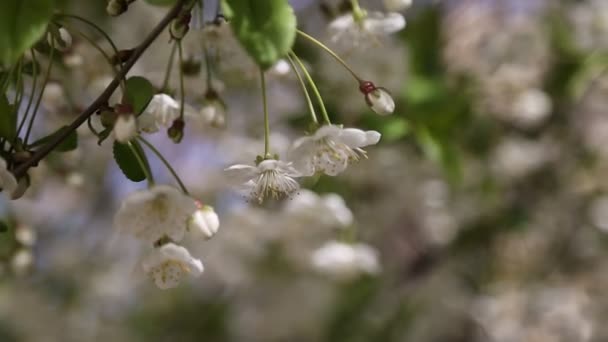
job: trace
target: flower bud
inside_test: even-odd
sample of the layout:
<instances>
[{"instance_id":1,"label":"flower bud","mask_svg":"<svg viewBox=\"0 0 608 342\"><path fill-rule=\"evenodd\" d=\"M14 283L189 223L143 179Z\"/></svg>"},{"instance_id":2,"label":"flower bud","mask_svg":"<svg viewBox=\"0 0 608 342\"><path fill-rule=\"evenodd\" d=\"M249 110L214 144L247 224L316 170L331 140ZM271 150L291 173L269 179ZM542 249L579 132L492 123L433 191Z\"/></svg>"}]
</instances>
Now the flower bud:
<instances>
[{"instance_id":1,"label":"flower bud","mask_svg":"<svg viewBox=\"0 0 608 342\"><path fill-rule=\"evenodd\" d=\"M55 29L50 29L47 38L48 45L53 47L59 51L64 52L70 49L72 42L72 37L70 33L64 28L60 26L57 30L56 26Z\"/></svg>"},{"instance_id":2,"label":"flower bud","mask_svg":"<svg viewBox=\"0 0 608 342\"><path fill-rule=\"evenodd\" d=\"M115 122L117 118L117 114L114 112L110 110L105 110L101 112L100 117L100 121L102 125L106 128L113 127Z\"/></svg>"},{"instance_id":3,"label":"flower bud","mask_svg":"<svg viewBox=\"0 0 608 342\"><path fill-rule=\"evenodd\" d=\"M127 11L128 7L128 5L127 1L123 0L110 0L106 8L106 12L111 16L118 16Z\"/></svg>"},{"instance_id":4,"label":"flower bud","mask_svg":"<svg viewBox=\"0 0 608 342\"><path fill-rule=\"evenodd\" d=\"M384 4L385 8L389 11L400 11L404 10L408 8L412 5L413 0L384 0Z\"/></svg>"},{"instance_id":5,"label":"flower bud","mask_svg":"<svg viewBox=\"0 0 608 342\"><path fill-rule=\"evenodd\" d=\"M200 113L204 123L217 128L221 128L225 127L226 117L226 106L215 90L211 89L205 94L205 100L201 109Z\"/></svg>"},{"instance_id":6,"label":"flower bud","mask_svg":"<svg viewBox=\"0 0 608 342\"><path fill-rule=\"evenodd\" d=\"M376 113L380 115L389 115L393 113L395 109L395 103L392 97L388 91L384 88L380 87L376 87L372 82L367 81L363 81L360 85L360 91L365 95L365 99L368 106Z\"/></svg>"},{"instance_id":7,"label":"flower bud","mask_svg":"<svg viewBox=\"0 0 608 342\"><path fill-rule=\"evenodd\" d=\"M181 69L185 76L195 76L199 74L201 69L201 61L193 58L189 58L184 60L181 64Z\"/></svg>"},{"instance_id":8,"label":"flower bud","mask_svg":"<svg viewBox=\"0 0 608 342\"><path fill-rule=\"evenodd\" d=\"M167 133L169 138L175 143L180 143L182 140L184 135L184 131L185 123L183 120L178 118L178 119L174 120L172 126L168 129Z\"/></svg>"},{"instance_id":9,"label":"flower bud","mask_svg":"<svg viewBox=\"0 0 608 342\"><path fill-rule=\"evenodd\" d=\"M218 232L220 223L219 219L217 214L211 206L204 205L204 207L197 202L199 209L193 214L188 223L188 230L194 235L199 236L206 240L210 239Z\"/></svg>"},{"instance_id":10,"label":"flower bud","mask_svg":"<svg viewBox=\"0 0 608 342\"><path fill-rule=\"evenodd\" d=\"M137 136L137 124L136 117L131 113L126 114L120 114L115 122L113 130L115 135L116 140L122 143L126 143Z\"/></svg>"}]
</instances>

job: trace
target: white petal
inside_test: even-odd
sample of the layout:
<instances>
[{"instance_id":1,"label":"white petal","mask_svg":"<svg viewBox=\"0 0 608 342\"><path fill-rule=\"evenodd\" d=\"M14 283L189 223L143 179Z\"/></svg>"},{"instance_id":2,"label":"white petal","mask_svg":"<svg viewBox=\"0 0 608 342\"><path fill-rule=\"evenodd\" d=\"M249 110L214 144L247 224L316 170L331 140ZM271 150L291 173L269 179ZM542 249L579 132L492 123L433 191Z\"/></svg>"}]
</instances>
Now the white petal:
<instances>
[{"instance_id":1,"label":"white petal","mask_svg":"<svg viewBox=\"0 0 608 342\"><path fill-rule=\"evenodd\" d=\"M116 140L122 143L125 143L137 136L137 123L136 119L134 115L120 115L116 121L113 130Z\"/></svg>"},{"instance_id":2,"label":"white petal","mask_svg":"<svg viewBox=\"0 0 608 342\"><path fill-rule=\"evenodd\" d=\"M347 129L342 129L341 133L339 137L339 140L348 146L352 148L360 147L365 146L367 139L366 132L362 130L353 128L345 128Z\"/></svg>"},{"instance_id":3,"label":"white petal","mask_svg":"<svg viewBox=\"0 0 608 342\"><path fill-rule=\"evenodd\" d=\"M361 147L367 146L369 145L373 145L377 144L380 140L381 139L381 135L379 132L375 131L365 131L366 137L364 145L360 146Z\"/></svg>"},{"instance_id":4,"label":"white petal","mask_svg":"<svg viewBox=\"0 0 608 342\"><path fill-rule=\"evenodd\" d=\"M397 32L401 30L406 26L406 22L404 17L399 13L394 12L386 13L375 12L369 14L364 20L364 29L373 34L380 35L386 35L391 34Z\"/></svg>"},{"instance_id":5,"label":"white petal","mask_svg":"<svg viewBox=\"0 0 608 342\"><path fill-rule=\"evenodd\" d=\"M4 159L0 158L0 188L6 193L10 195L15 191L18 185L16 180L12 173L7 170L7 165Z\"/></svg>"},{"instance_id":6,"label":"white petal","mask_svg":"<svg viewBox=\"0 0 608 342\"><path fill-rule=\"evenodd\" d=\"M228 177L239 183L243 183L256 177L259 172L258 168L249 165L237 164L224 169L225 172Z\"/></svg>"},{"instance_id":7,"label":"white petal","mask_svg":"<svg viewBox=\"0 0 608 342\"><path fill-rule=\"evenodd\" d=\"M207 240L211 238L218 232L220 223L219 218L216 212L209 206L205 206L194 213L189 223L189 230L195 235L203 238Z\"/></svg>"}]
</instances>

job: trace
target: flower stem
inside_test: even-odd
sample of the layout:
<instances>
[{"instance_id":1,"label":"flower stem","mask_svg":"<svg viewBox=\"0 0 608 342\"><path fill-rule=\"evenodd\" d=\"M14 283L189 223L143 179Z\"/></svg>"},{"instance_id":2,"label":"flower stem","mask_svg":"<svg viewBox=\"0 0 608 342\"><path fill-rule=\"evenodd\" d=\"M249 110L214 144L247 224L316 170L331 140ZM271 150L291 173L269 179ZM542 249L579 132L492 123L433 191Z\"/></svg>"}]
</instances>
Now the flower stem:
<instances>
[{"instance_id":1,"label":"flower stem","mask_svg":"<svg viewBox=\"0 0 608 342\"><path fill-rule=\"evenodd\" d=\"M320 47L328 53L337 61L360 83L362 80L348 65L340 56L320 41L317 39L300 30L297 30L297 33Z\"/></svg>"},{"instance_id":2,"label":"flower stem","mask_svg":"<svg viewBox=\"0 0 608 342\"><path fill-rule=\"evenodd\" d=\"M292 57L288 54L287 57L289 62L297 77L305 96L306 100L308 106L312 121L316 124L318 124L318 120L316 116L315 110L307 88L305 83Z\"/></svg>"},{"instance_id":3,"label":"flower stem","mask_svg":"<svg viewBox=\"0 0 608 342\"><path fill-rule=\"evenodd\" d=\"M140 155L140 152L144 153L141 149L139 150L136 148L133 142L129 141L128 144L129 147L135 156L146 177L149 186L154 186L155 182L153 175L151 171L150 165L143 160Z\"/></svg>"},{"instance_id":4,"label":"flower stem","mask_svg":"<svg viewBox=\"0 0 608 342\"><path fill-rule=\"evenodd\" d=\"M260 67L260 73L262 93L263 106L264 116L264 146L265 144L264 158L271 158L270 147L270 133L269 116L267 102L267 93L265 76L264 72Z\"/></svg>"},{"instance_id":5,"label":"flower stem","mask_svg":"<svg viewBox=\"0 0 608 342\"><path fill-rule=\"evenodd\" d=\"M40 104L44 94L46 86L48 82L52 68L55 49L55 40L51 38L51 50L49 55L48 66L43 80L41 89L40 94L34 107L33 113L28 125L24 139L24 144L26 146L32 130L34 122L38 113Z\"/></svg>"},{"instance_id":6,"label":"flower stem","mask_svg":"<svg viewBox=\"0 0 608 342\"><path fill-rule=\"evenodd\" d=\"M168 88L171 75L176 49L177 51L177 44L173 44L171 50L166 69L165 74L165 75L160 91L164 93L168 93Z\"/></svg>"},{"instance_id":7,"label":"flower stem","mask_svg":"<svg viewBox=\"0 0 608 342\"><path fill-rule=\"evenodd\" d=\"M170 172L177 182L182 191L187 195L189 195L189 192L179 176L172 166L160 152L159 150L154 147L154 145L153 145L144 138L140 136L137 138L144 144L160 159Z\"/></svg>"},{"instance_id":8,"label":"flower stem","mask_svg":"<svg viewBox=\"0 0 608 342\"><path fill-rule=\"evenodd\" d=\"M184 78L183 69L181 66L183 62L183 51L181 41L177 41L178 50L178 54L180 65L179 69L180 73L179 72L180 78L180 114L179 118L182 120L184 119L185 105L185 95Z\"/></svg>"},{"instance_id":9,"label":"flower stem","mask_svg":"<svg viewBox=\"0 0 608 342\"><path fill-rule=\"evenodd\" d=\"M360 22L366 16L366 12L361 8L358 2L358 0L350 0L353 15L356 22Z\"/></svg>"},{"instance_id":10,"label":"flower stem","mask_svg":"<svg viewBox=\"0 0 608 342\"><path fill-rule=\"evenodd\" d=\"M31 106L32 105L37 86L38 75L36 54L34 49L30 50L32 56L32 60L33 70L32 68L33 75L32 86L27 106L17 130L16 137L18 137L24 126L29 114Z\"/></svg>"},{"instance_id":11,"label":"flower stem","mask_svg":"<svg viewBox=\"0 0 608 342\"><path fill-rule=\"evenodd\" d=\"M303 72L316 97L320 107L324 121L328 124L331 124L331 121L328 115L324 102L320 93L315 83L307 69L303 63L293 51L289 53L292 57L298 64Z\"/></svg>"}]
</instances>

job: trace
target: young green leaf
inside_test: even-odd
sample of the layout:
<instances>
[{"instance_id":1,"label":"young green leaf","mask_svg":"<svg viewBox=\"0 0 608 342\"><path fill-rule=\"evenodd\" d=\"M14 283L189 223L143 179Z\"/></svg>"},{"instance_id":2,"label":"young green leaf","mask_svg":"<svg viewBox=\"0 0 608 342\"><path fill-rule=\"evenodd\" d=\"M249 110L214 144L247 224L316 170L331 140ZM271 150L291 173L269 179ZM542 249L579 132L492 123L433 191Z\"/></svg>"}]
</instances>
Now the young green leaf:
<instances>
[{"instance_id":1,"label":"young green leaf","mask_svg":"<svg viewBox=\"0 0 608 342\"><path fill-rule=\"evenodd\" d=\"M223 0L222 5L224 13L230 20L231 25L236 36L245 49L261 68L265 70L269 68L286 55L291 49L295 40L297 25L297 20L293 10L287 0Z\"/></svg>"},{"instance_id":2,"label":"young green leaf","mask_svg":"<svg viewBox=\"0 0 608 342\"><path fill-rule=\"evenodd\" d=\"M53 151L60 152L66 152L71 151L77 148L78 144L78 136L76 131L71 131L67 138L62 141ZM57 136L63 133L69 127L63 126L53 133L34 142L28 147L37 147L45 144L52 140Z\"/></svg>"},{"instance_id":3,"label":"young green leaf","mask_svg":"<svg viewBox=\"0 0 608 342\"><path fill-rule=\"evenodd\" d=\"M8 100L3 93L0 97L0 137L12 140L14 139L16 132L16 115L14 112L14 108L9 104Z\"/></svg>"},{"instance_id":4,"label":"young green leaf","mask_svg":"<svg viewBox=\"0 0 608 342\"><path fill-rule=\"evenodd\" d=\"M146 179L145 173L138 161L137 156L133 153L137 153L142 160L147 164L147 159L140 145L135 141L130 142L134 148L132 150L128 144L123 144L115 141L113 147L113 153L115 161L126 177L133 182L140 182Z\"/></svg>"},{"instance_id":5,"label":"young green leaf","mask_svg":"<svg viewBox=\"0 0 608 342\"><path fill-rule=\"evenodd\" d=\"M127 79L126 84L126 96L125 101L133 107L134 114L139 115L147 106L153 97L155 92L153 86L146 78L138 76L134 76Z\"/></svg>"},{"instance_id":6,"label":"young green leaf","mask_svg":"<svg viewBox=\"0 0 608 342\"><path fill-rule=\"evenodd\" d=\"M19 57L24 52L38 41L45 32L48 23L52 15L55 3L55 0L3 0L1 5L0 16L0 63L7 65L13 64Z\"/></svg>"}]
</instances>

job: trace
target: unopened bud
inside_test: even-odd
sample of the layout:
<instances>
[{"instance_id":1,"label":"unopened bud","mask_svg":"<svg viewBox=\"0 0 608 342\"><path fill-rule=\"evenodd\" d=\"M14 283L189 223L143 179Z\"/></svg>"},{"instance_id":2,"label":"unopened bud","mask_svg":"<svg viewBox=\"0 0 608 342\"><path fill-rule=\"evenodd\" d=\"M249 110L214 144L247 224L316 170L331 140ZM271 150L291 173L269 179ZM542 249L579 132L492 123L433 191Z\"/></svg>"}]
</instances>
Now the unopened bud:
<instances>
[{"instance_id":1,"label":"unopened bud","mask_svg":"<svg viewBox=\"0 0 608 342\"><path fill-rule=\"evenodd\" d=\"M195 76L199 74L201 69L201 61L192 58L188 58L181 63L181 69L184 75L187 76Z\"/></svg>"},{"instance_id":2,"label":"unopened bud","mask_svg":"<svg viewBox=\"0 0 608 342\"><path fill-rule=\"evenodd\" d=\"M137 136L137 122L135 116L131 113L127 114L119 114L114 126L113 130L116 140L122 143L126 143Z\"/></svg>"},{"instance_id":3,"label":"unopened bud","mask_svg":"<svg viewBox=\"0 0 608 342\"><path fill-rule=\"evenodd\" d=\"M101 124L106 128L113 127L115 122L117 118L117 114L113 111L109 110L106 110L101 112L100 117Z\"/></svg>"},{"instance_id":4,"label":"unopened bud","mask_svg":"<svg viewBox=\"0 0 608 342\"><path fill-rule=\"evenodd\" d=\"M212 126L212 127L221 128L225 127L226 121L226 106L215 90L211 89L206 92L205 96L205 100L202 107L201 106L200 114L205 124Z\"/></svg>"},{"instance_id":5,"label":"unopened bud","mask_svg":"<svg viewBox=\"0 0 608 342\"><path fill-rule=\"evenodd\" d=\"M65 28L61 27L57 28L55 27L50 29L47 37L47 41L50 46L54 46L54 48L62 52L69 50L72 44L72 37L70 33Z\"/></svg>"},{"instance_id":6,"label":"unopened bud","mask_svg":"<svg viewBox=\"0 0 608 342\"><path fill-rule=\"evenodd\" d=\"M182 119L176 119L168 130L167 133L169 138L175 143L180 143L182 140L184 135L184 131L185 123Z\"/></svg>"},{"instance_id":7,"label":"unopened bud","mask_svg":"<svg viewBox=\"0 0 608 342\"><path fill-rule=\"evenodd\" d=\"M118 16L127 11L128 7L128 4L126 0L110 0L106 8L106 12L111 16Z\"/></svg>"},{"instance_id":8,"label":"unopened bud","mask_svg":"<svg viewBox=\"0 0 608 342\"><path fill-rule=\"evenodd\" d=\"M365 95L365 99L368 106L376 113L380 115L389 115L393 113L395 109L395 103L392 97L389 92L385 89L381 87L376 87L372 82L366 81L360 82L360 91Z\"/></svg>"},{"instance_id":9,"label":"unopened bud","mask_svg":"<svg viewBox=\"0 0 608 342\"><path fill-rule=\"evenodd\" d=\"M198 210L193 214L188 222L188 231L194 235L202 238L206 240L210 239L218 232L220 223L219 218L217 214L211 206L203 205L197 202Z\"/></svg>"}]
</instances>

